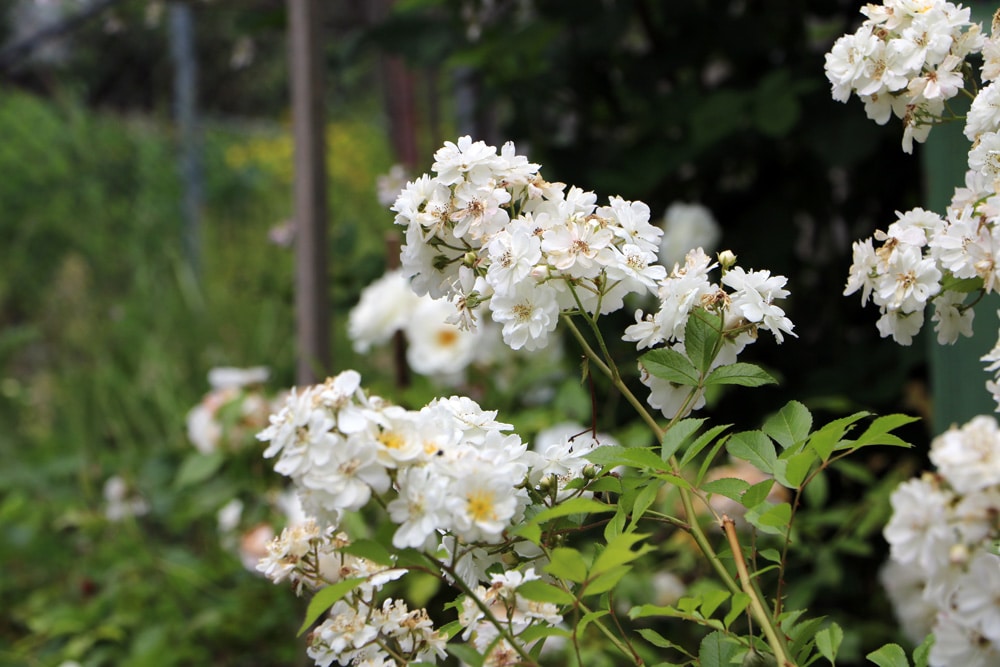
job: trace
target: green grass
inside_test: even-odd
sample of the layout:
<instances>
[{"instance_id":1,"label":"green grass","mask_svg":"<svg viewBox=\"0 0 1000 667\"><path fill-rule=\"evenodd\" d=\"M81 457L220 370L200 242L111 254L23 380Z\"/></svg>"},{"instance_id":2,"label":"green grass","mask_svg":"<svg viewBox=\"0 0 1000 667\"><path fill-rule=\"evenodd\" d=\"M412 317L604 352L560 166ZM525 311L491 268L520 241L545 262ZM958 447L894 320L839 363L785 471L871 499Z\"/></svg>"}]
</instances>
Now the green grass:
<instances>
[{"instance_id":1,"label":"green grass","mask_svg":"<svg viewBox=\"0 0 1000 667\"><path fill-rule=\"evenodd\" d=\"M289 217L291 197L287 161L279 152L259 152L241 163L232 156L248 146L282 146L289 140L285 128L252 128L212 123L205 134L206 196L203 221L200 277L187 265L180 250L180 185L176 176L175 149L169 127L155 121L93 114L66 100L51 102L5 90L0 96L0 338L0 538L0 665L57 665L68 659L87 665L294 665L302 659L301 640L294 639L303 609L289 592L243 570L234 556L220 546L215 526L215 510L234 495L264 486L263 466L226 470L190 488L174 483L181 463L193 451L185 436L184 416L208 388L205 375L214 365L271 366L275 389L292 383L294 363L293 254L267 241L269 229ZM348 356L343 313L362 286L382 272L382 237L392 218L374 199L374 177L391 166L382 131L368 122L347 118L335 120L331 134L346 163L331 170L332 248L331 292L336 311L334 341L343 367L359 361ZM116 473L139 489L152 506L148 516L111 524L102 515L102 485Z\"/></svg>"}]
</instances>

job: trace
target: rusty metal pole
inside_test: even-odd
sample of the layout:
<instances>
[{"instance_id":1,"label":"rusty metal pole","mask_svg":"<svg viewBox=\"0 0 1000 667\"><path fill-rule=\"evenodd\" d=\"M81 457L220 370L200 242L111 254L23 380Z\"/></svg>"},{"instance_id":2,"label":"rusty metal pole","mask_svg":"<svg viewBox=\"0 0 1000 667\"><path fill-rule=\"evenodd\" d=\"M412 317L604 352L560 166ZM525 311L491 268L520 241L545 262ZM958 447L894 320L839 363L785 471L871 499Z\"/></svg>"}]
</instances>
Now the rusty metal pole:
<instances>
[{"instance_id":1,"label":"rusty metal pole","mask_svg":"<svg viewBox=\"0 0 1000 667\"><path fill-rule=\"evenodd\" d=\"M331 354L327 251L327 216L324 119L320 5L319 0L287 0L289 30L288 34L291 75L292 120L294 136L294 223L296 235L296 262L297 384L302 385L314 383L329 373L332 367Z\"/></svg>"}]
</instances>

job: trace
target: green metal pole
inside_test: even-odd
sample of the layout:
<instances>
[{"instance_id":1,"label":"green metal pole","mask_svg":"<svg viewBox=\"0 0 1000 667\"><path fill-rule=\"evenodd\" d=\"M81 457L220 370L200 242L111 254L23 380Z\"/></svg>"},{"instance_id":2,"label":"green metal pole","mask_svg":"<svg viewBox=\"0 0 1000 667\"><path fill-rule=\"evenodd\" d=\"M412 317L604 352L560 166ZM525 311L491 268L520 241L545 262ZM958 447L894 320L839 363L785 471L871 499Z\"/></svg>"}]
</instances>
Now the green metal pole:
<instances>
[{"instance_id":1,"label":"green metal pole","mask_svg":"<svg viewBox=\"0 0 1000 667\"><path fill-rule=\"evenodd\" d=\"M989 376L979 358L991 350L997 339L998 323L997 312L1000 307L1000 296L994 294L980 302L975 309L974 334L972 338L961 337L955 345L943 346L937 343L935 334L928 328L929 359L933 422L931 426L934 433L940 433L953 424L962 424L978 414L991 414L997 407L984 385ZM933 128L922 150L922 167L928 208L942 214L951 200L955 188L964 184L969 144L963 133L964 123L954 122ZM986 3L972 3L973 20L984 22L984 30L989 30L993 7ZM956 113L963 113L968 107L967 102L963 108L956 104Z\"/></svg>"}]
</instances>

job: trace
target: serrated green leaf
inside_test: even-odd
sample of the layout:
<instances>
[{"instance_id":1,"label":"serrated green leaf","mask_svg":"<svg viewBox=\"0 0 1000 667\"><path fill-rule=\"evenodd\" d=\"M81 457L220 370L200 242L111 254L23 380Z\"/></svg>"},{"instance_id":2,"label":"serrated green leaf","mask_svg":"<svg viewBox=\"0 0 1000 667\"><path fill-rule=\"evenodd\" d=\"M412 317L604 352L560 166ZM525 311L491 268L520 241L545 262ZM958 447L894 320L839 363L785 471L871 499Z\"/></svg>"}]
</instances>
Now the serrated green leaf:
<instances>
[{"instance_id":1,"label":"serrated green leaf","mask_svg":"<svg viewBox=\"0 0 1000 667\"><path fill-rule=\"evenodd\" d=\"M819 651L826 659L835 664L838 650L843 640L844 634L839 625L834 622L829 627L819 631L815 636L816 646Z\"/></svg>"},{"instance_id":2,"label":"serrated green leaf","mask_svg":"<svg viewBox=\"0 0 1000 667\"><path fill-rule=\"evenodd\" d=\"M757 387L769 384L776 384L777 380L758 366L744 362L737 362L729 365L717 367L704 380L704 386L723 385L735 385L749 387Z\"/></svg>"},{"instance_id":3,"label":"serrated green leaf","mask_svg":"<svg viewBox=\"0 0 1000 667\"><path fill-rule=\"evenodd\" d=\"M698 430L707 419L687 418L676 423L664 434L661 446L661 458L666 461L677 452Z\"/></svg>"},{"instance_id":4,"label":"serrated green leaf","mask_svg":"<svg viewBox=\"0 0 1000 667\"><path fill-rule=\"evenodd\" d=\"M874 445L886 445L910 447L912 446L890 432L901 426L918 421L920 418L899 414L893 414L880 417L874 420L855 442L853 446L857 448Z\"/></svg>"},{"instance_id":5,"label":"serrated green leaf","mask_svg":"<svg viewBox=\"0 0 1000 667\"><path fill-rule=\"evenodd\" d=\"M806 439L812 426L812 416L808 409L801 403L793 400L788 403L777 413L768 418L761 429L783 448L787 449Z\"/></svg>"},{"instance_id":6,"label":"serrated green leaf","mask_svg":"<svg viewBox=\"0 0 1000 667\"><path fill-rule=\"evenodd\" d=\"M817 458L815 453L811 450L805 450L796 453L784 460L784 471L780 474L776 474L778 481L788 488L794 489L798 489L805 480Z\"/></svg>"},{"instance_id":7,"label":"serrated green leaf","mask_svg":"<svg viewBox=\"0 0 1000 667\"><path fill-rule=\"evenodd\" d=\"M777 459L776 449L772 440L763 431L748 431L734 434L727 440L726 445L727 450L731 456L748 462L761 471L773 475Z\"/></svg>"},{"instance_id":8,"label":"serrated green leaf","mask_svg":"<svg viewBox=\"0 0 1000 667\"><path fill-rule=\"evenodd\" d=\"M724 632L715 631L704 637L700 645L698 658L700 667L731 667L732 660L740 652L740 645L734 640L729 640Z\"/></svg>"},{"instance_id":9,"label":"serrated green leaf","mask_svg":"<svg viewBox=\"0 0 1000 667\"><path fill-rule=\"evenodd\" d=\"M929 653L936 639L933 634L929 634L919 646L914 649L913 655L914 667L928 667L929 661Z\"/></svg>"},{"instance_id":10,"label":"serrated green leaf","mask_svg":"<svg viewBox=\"0 0 1000 667\"><path fill-rule=\"evenodd\" d=\"M685 328L684 348L690 361L698 371L704 374L708 371L717 353L721 337L722 325L721 315L708 311L703 308L695 308L689 315Z\"/></svg>"},{"instance_id":11,"label":"serrated green leaf","mask_svg":"<svg viewBox=\"0 0 1000 667\"><path fill-rule=\"evenodd\" d=\"M559 605L567 605L571 604L575 601L575 597L568 592L550 583L540 580L531 580L521 584L517 589L517 594L529 600L552 603Z\"/></svg>"},{"instance_id":12,"label":"serrated green leaf","mask_svg":"<svg viewBox=\"0 0 1000 667\"><path fill-rule=\"evenodd\" d=\"M320 589L314 596L308 606L305 618L296 636L301 636L316 620L338 601L367 579L364 577L352 577Z\"/></svg>"},{"instance_id":13,"label":"serrated green leaf","mask_svg":"<svg viewBox=\"0 0 1000 667\"><path fill-rule=\"evenodd\" d=\"M701 490L706 493L722 495L739 503L742 496L751 485L745 480L737 478L720 478L702 484Z\"/></svg>"},{"instance_id":14,"label":"serrated green leaf","mask_svg":"<svg viewBox=\"0 0 1000 667\"><path fill-rule=\"evenodd\" d=\"M678 385L695 387L699 386L701 379L701 373L684 354L676 350L668 348L662 348L646 352L640 358L640 362L650 375Z\"/></svg>"},{"instance_id":15,"label":"serrated green leaf","mask_svg":"<svg viewBox=\"0 0 1000 667\"><path fill-rule=\"evenodd\" d=\"M700 486L704 480L705 476L714 463L717 456L722 447L726 444L728 437L718 440L712 447L702 462L695 480L695 486Z\"/></svg>"},{"instance_id":16,"label":"serrated green leaf","mask_svg":"<svg viewBox=\"0 0 1000 667\"><path fill-rule=\"evenodd\" d=\"M753 507L765 502L769 496L775 482L773 479L766 479L751 486L742 496L739 501L743 506L748 508Z\"/></svg>"},{"instance_id":17,"label":"serrated green leaf","mask_svg":"<svg viewBox=\"0 0 1000 667\"><path fill-rule=\"evenodd\" d=\"M909 667L909 662L903 649L897 644L891 643L883 646L875 651L867 654L866 657L869 661L881 667Z\"/></svg>"},{"instance_id":18,"label":"serrated green leaf","mask_svg":"<svg viewBox=\"0 0 1000 667\"><path fill-rule=\"evenodd\" d=\"M791 506L787 503L772 504L765 502L748 509L745 515L746 521L762 532L778 535L784 535L791 520Z\"/></svg>"},{"instance_id":19,"label":"serrated green leaf","mask_svg":"<svg viewBox=\"0 0 1000 667\"><path fill-rule=\"evenodd\" d=\"M872 414L866 411L860 411L848 416L832 421L810 435L807 446L817 453L822 461L826 462L840 441L856 422Z\"/></svg>"},{"instance_id":20,"label":"serrated green leaf","mask_svg":"<svg viewBox=\"0 0 1000 667\"><path fill-rule=\"evenodd\" d=\"M544 571L556 577L577 583L582 583L587 577L588 565L582 554L575 549L564 547L557 547L550 552L550 562L544 567Z\"/></svg>"}]
</instances>

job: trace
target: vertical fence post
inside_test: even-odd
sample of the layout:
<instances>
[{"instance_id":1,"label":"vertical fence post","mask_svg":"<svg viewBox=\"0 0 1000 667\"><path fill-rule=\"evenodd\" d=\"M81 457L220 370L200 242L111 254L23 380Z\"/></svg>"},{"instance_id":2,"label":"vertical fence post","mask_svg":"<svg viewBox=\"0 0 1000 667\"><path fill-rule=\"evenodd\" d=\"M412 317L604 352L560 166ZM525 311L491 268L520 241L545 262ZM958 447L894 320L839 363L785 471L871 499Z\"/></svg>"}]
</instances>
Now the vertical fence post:
<instances>
[{"instance_id":1,"label":"vertical fence post","mask_svg":"<svg viewBox=\"0 0 1000 667\"><path fill-rule=\"evenodd\" d=\"M179 130L180 174L183 191L182 200L182 250L184 258L196 278L200 277L201 267L201 237L200 222L202 201L203 175L201 152L201 141L197 111L197 63L194 46L194 25L191 6L186 2L172 2L169 7L169 41L174 70L174 116Z\"/></svg>"},{"instance_id":2,"label":"vertical fence post","mask_svg":"<svg viewBox=\"0 0 1000 667\"><path fill-rule=\"evenodd\" d=\"M320 3L316 0L288 0L292 114L294 137L294 224L296 235L296 261L297 383L301 385L314 383L332 369L328 285L326 216L327 218L323 89L320 35L321 31Z\"/></svg>"}]
</instances>

